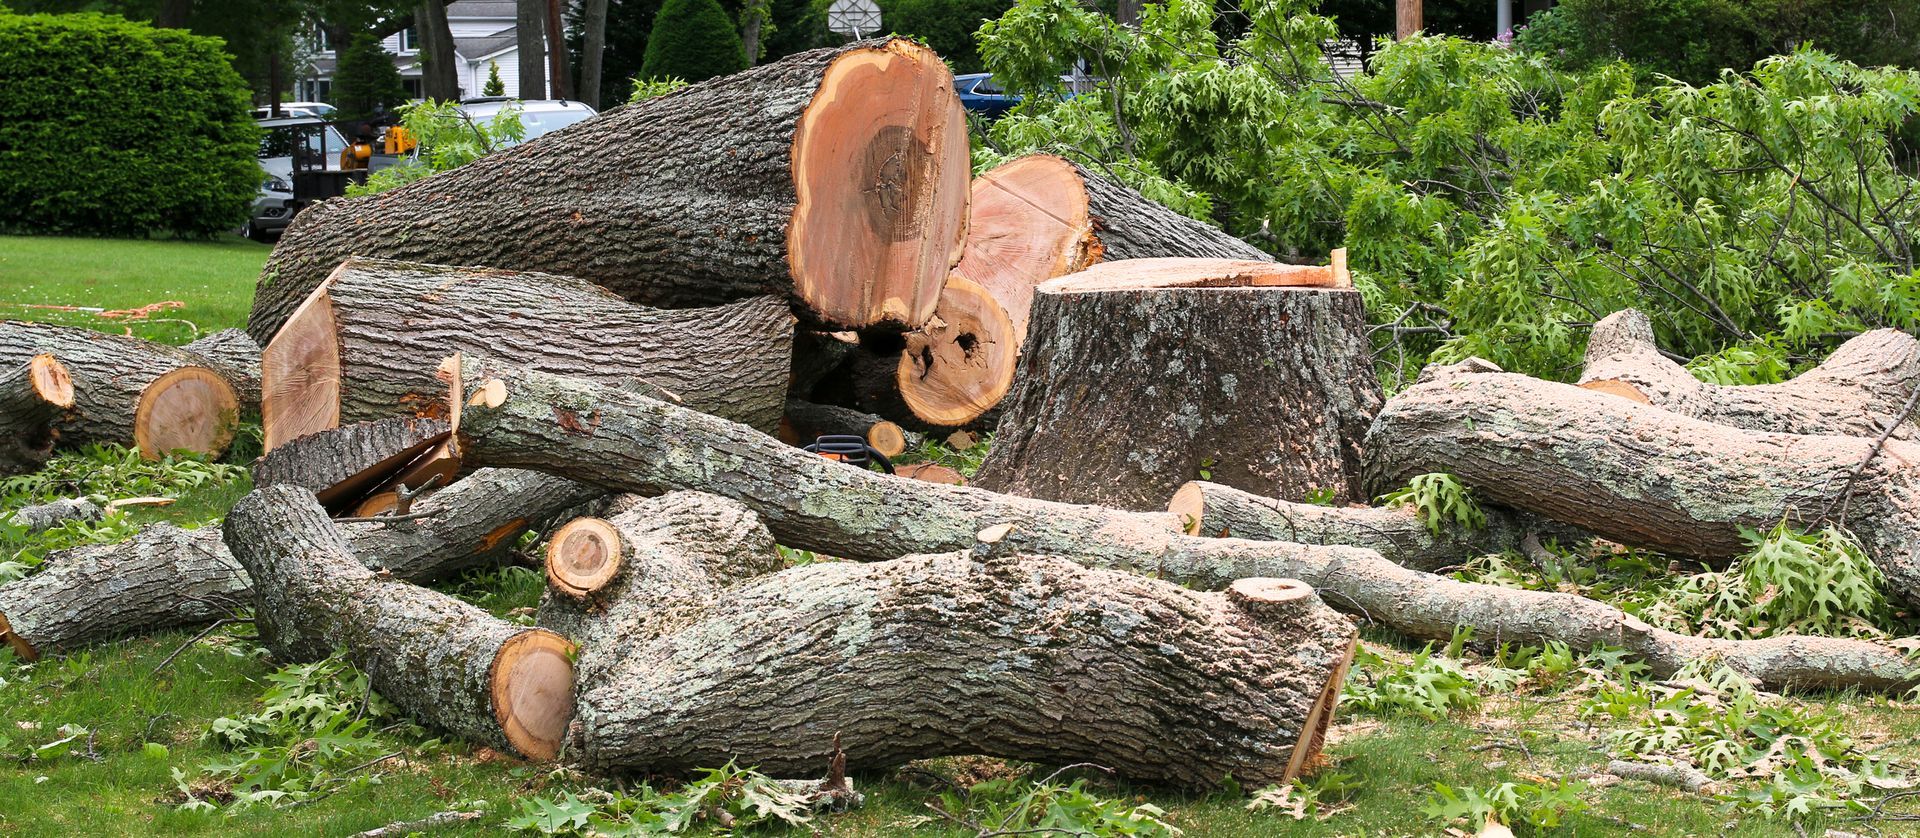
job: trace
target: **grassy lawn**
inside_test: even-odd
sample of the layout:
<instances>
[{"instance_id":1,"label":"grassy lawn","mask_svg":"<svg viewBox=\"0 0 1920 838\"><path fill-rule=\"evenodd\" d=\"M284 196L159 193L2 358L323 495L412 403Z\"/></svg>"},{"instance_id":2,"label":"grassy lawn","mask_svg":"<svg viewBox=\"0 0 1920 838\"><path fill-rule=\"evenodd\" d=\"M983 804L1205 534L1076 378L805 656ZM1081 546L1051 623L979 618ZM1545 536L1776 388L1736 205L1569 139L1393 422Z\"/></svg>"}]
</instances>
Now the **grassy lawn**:
<instances>
[{"instance_id":1,"label":"grassy lawn","mask_svg":"<svg viewBox=\"0 0 1920 838\"><path fill-rule=\"evenodd\" d=\"M164 669L155 669L191 637L188 631L132 640L30 665L0 655L0 835L153 834L340 835L484 802L485 818L440 834L496 834L524 798L588 791L586 778L526 764L401 726L379 735L395 754L363 768L338 772L338 788L300 805L182 811L176 771L194 786L212 763L231 760L235 752L205 738L216 719L255 712L275 670L243 627L235 625L190 646ZM1815 816L1801 826L1736 812L1711 796L1589 775L1606 764L1609 738L1622 722L1582 717L1581 708L1594 695L1593 683L1571 674L1561 681L1477 688L1478 702L1429 719L1403 713L1341 710L1318 785L1355 784L1343 803L1329 790L1330 818L1295 820L1270 810L1249 812L1245 796L1196 797L1093 780L1099 795L1161 807L1172 824L1195 836L1430 835L1446 828L1420 812L1439 784L1458 789L1578 781L1574 796L1586 806L1553 829L1520 828L1521 834L1600 835L1639 829L1653 835L1818 835L1828 821ZM26 308L22 304L129 308L169 299L186 304L157 317L188 321L203 330L240 325L266 248L234 239L208 243L141 242L0 237L0 314L119 329L121 323L82 313ZM1031 769L978 760L940 760L896 772L855 778L869 800L864 808L815 820L821 835L975 835L931 817L926 804L957 783ZM1838 713L1860 749L1910 762L1920 755L1920 717L1882 698L1812 696L1804 707ZM532 572L496 571L471 575L451 589L504 616L535 604L540 584ZM174 510L144 516L209 522L247 490L244 476L190 490ZM194 331L181 323L146 322L135 331L180 341ZM1370 635L1367 643L1399 667L1410 657L1391 637ZM0 562L21 545L0 540ZM1834 820L1833 827L1870 832L1870 828ZM307 751L297 745L287 752L297 763Z\"/></svg>"}]
</instances>

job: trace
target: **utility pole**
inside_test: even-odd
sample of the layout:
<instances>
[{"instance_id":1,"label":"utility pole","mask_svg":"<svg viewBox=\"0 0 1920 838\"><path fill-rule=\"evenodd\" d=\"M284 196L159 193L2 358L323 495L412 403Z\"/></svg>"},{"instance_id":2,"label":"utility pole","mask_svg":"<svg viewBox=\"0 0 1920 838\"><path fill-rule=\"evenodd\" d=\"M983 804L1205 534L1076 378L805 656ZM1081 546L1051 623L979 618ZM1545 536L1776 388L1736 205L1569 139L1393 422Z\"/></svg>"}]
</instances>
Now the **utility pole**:
<instances>
[{"instance_id":1,"label":"utility pole","mask_svg":"<svg viewBox=\"0 0 1920 838\"><path fill-rule=\"evenodd\" d=\"M1404 40L1418 33L1424 26L1422 0L1396 0L1396 40Z\"/></svg>"}]
</instances>

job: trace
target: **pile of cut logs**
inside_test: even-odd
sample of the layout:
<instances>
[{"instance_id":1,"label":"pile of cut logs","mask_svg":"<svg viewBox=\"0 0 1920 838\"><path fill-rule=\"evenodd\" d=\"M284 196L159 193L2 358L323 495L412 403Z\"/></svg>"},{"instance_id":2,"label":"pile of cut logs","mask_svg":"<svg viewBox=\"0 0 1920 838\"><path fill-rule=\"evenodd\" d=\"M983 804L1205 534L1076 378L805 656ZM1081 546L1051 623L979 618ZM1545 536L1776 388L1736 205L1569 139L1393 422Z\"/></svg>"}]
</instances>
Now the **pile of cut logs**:
<instances>
[{"instance_id":1,"label":"pile of cut logs","mask_svg":"<svg viewBox=\"0 0 1920 838\"><path fill-rule=\"evenodd\" d=\"M458 169L370 197L327 201L300 215L263 272L248 329L176 349L56 327L0 324L0 466L32 469L54 445L98 440L220 454L241 411L259 409L267 451L222 531L150 527L128 542L70 550L0 592L0 636L27 658L159 628L206 624L250 607L277 660L311 661L344 647L383 695L424 722L526 756L613 774L683 771L735 759L783 774L877 768L948 753L1103 764L1130 778L1191 787L1288 781L1318 753L1364 618L1416 638L1446 639L1464 625L1485 641L1620 647L1664 674L1709 654L1769 685L1897 689L1915 680L1903 652L1867 641L1796 637L1734 642L1678 635L1581 596L1462 583L1434 572L1482 554L1595 537L1715 561L1741 551L1740 529L1789 519L1851 526L1902 598L1920 593L1920 454L1910 416L1920 383L1920 345L1897 331L1857 337L1816 371L1772 388L1703 386L1659 353L1646 318L1627 310L1597 324L1581 386L1505 374L1480 361L1434 369L1389 401L1375 378L1362 302L1337 251L1328 265L1288 265L1063 157L1025 156L971 179L965 122L944 62L918 44L890 38L802 54L611 112ZM527 532L545 534L546 594L533 627L506 622L426 585L503 559ZM1451 471L1491 502L1483 528L1430 527L1410 509L1359 504L1415 475ZM973 486L938 468L898 475L867 469L927 435L995 431ZM867 449L852 460L799 447L827 435L858 436ZM824 560L788 568L775 545L818 553Z\"/></svg>"}]
</instances>

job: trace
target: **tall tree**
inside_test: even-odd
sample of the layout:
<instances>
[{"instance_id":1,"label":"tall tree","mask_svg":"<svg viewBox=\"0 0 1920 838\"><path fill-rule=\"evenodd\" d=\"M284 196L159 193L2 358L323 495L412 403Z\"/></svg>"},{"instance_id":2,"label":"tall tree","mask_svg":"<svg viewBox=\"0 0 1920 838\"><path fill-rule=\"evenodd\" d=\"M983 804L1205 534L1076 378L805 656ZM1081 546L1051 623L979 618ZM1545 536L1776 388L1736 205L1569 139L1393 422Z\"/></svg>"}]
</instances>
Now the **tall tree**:
<instances>
[{"instance_id":1,"label":"tall tree","mask_svg":"<svg viewBox=\"0 0 1920 838\"><path fill-rule=\"evenodd\" d=\"M422 69L422 93L426 98L442 100L458 99L461 95L456 64L457 60L445 5L441 0L424 0L415 13L415 29L420 39L420 61Z\"/></svg>"},{"instance_id":2,"label":"tall tree","mask_svg":"<svg viewBox=\"0 0 1920 838\"><path fill-rule=\"evenodd\" d=\"M565 41L565 32L561 11L562 0L545 0L545 30L547 49L550 99L571 99L569 59Z\"/></svg>"},{"instance_id":3,"label":"tall tree","mask_svg":"<svg viewBox=\"0 0 1920 838\"><path fill-rule=\"evenodd\" d=\"M347 48L341 52L332 88L335 103L339 109L339 118L349 120L367 119L407 101L406 91L391 56L371 34L362 34L355 37Z\"/></svg>"},{"instance_id":4,"label":"tall tree","mask_svg":"<svg viewBox=\"0 0 1920 838\"><path fill-rule=\"evenodd\" d=\"M578 98L597 109L602 108L601 96L607 37L608 0L585 0L581 24L583 32Z\"/></svg>"},{"instance_id":5,"label":"tall tree","mask_svg":"<svg viewBox=\"0 0 1920 838\"><path fill-rule=\"evenodd\" d=\"M763 25L770 19L770 0L746 0L740 15L741 19L740 30L746 65L750 67L756 65L761 51L761 37Z\"/></svg>"},{"instance_id":6,"label":"tall tree","mask_svg":"<svg viewBox=\"0 0 1920 838\"><path fill-rule=\"evenodd\" d=\"M519 97L526 99L538 99L546 96L545 28L546 0L515 0L516 14L516 39L518 63Z\"/></svg>"}]
</instances>

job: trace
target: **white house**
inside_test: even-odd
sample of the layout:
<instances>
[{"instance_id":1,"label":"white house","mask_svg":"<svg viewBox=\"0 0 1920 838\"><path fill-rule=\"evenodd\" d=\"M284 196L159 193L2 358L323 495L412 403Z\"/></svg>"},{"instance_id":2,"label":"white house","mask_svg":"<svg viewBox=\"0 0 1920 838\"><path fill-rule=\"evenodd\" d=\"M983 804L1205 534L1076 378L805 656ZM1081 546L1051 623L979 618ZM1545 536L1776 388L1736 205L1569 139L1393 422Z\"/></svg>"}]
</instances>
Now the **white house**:
<instances>
[{"instance_id":1,"label":"white house","mask_svg":"<svg viewBox=\"0 0 1920 838\"><path fill-rule=\"evenodd\" d=\"M459 68L457 72L461 98L480 96L489 77L489 67L497 63L507 96L518 97L518 54L515 30L515 5L513 0L457 0L447 6L448 20ZM310 40L307 69L295 82L295 99L302 101L330 101L330 88L337 61L336 45L330 43L322 31ZM412 28L386 37L381 44L393 57L410 97L420 98L422 71L417 36ZM544 91L532 95L543 98Z\"/></svg>"}]
</instances>

